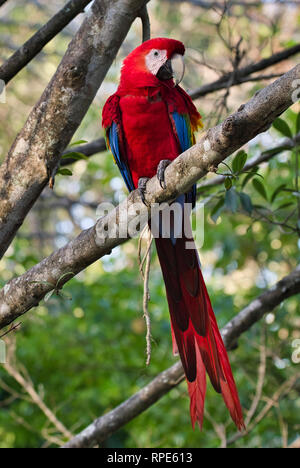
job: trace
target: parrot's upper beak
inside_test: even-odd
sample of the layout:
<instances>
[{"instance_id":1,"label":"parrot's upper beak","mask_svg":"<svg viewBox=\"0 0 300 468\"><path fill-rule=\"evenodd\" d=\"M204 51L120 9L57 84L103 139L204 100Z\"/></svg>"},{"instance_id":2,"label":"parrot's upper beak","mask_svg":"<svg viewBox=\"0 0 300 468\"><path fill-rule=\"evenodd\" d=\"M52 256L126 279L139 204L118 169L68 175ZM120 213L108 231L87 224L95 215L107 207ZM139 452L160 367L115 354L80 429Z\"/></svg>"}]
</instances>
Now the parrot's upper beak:
<instances>
[{"instance_id":1,"label":"parrot's upper beak","mask_svg":"<svg viewBox=\"0 0 300 468\"><path fill-rule=\"evenodd\" d=\"M175 86L177 86L182 80L184 76L185 70L185 64L183 56L180 54L175 54L171 57L171 61L173 73L173 77L175 82Z\"/></svg>"},{"instance_id":2,"label":"parrot's upper beak","mask_svg":"<svg viewBox=\"0 0 300 468\"><path fill-rule=\"evenodd\" d=\"M182 80L184 75L185 70L185 66L184 59L182 55L176 53L162 65L156 75L158 79L163 80L168 80L174 78L176 87Z\"/></svg>"}]
</instances>

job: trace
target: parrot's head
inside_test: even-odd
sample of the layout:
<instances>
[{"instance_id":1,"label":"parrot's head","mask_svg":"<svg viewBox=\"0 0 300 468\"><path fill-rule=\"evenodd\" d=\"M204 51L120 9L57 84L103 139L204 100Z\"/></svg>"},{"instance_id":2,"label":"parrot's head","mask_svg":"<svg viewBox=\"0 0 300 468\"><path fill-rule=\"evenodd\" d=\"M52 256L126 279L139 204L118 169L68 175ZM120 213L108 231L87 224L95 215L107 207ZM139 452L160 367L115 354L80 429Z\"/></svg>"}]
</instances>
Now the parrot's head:
<instances>
[{"instance_id":1,"label":"parrot's head","mask_svg":"<svg viewBox=\"0 0 300 468\"><path fill-rule=\"evenodd\" d=\"M131 87L156 86L163 82L171 83L175 86L180 83L183 77L185 69L183 56L185 52L185 47L181 42L173 39L161 38L155 38L145 42L131 52L126 58L123 63L121 74L121 84L127 88Z\"/></svg>"}]
</instances>

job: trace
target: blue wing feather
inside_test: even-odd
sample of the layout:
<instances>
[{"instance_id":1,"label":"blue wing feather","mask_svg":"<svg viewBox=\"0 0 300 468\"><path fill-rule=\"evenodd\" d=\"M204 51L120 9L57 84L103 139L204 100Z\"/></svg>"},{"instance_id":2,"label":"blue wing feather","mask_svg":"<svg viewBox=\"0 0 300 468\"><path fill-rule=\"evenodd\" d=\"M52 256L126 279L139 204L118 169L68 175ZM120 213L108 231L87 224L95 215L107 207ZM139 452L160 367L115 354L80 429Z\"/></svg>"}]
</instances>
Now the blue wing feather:
<instances>
[{"instance_id":1,"label":"blue wing feather","mask_svg":"<svg viewBox=\"0 0 300 468\"><path fill-rule=\"evenodd\" d=\"M175 111L172 115L175 125L177 134L180 144L182 152L186 151L186 150L192 146L192 142L190 137L191 133L191 129L189 128L188 127L188 120L186 116L184 115L179 114Z\"/></svg>"},{"instance_id":2,"label":"blue wing feather","mask_svg":"<svg viewBox=\"0 0 300 468\"><path fill-rule=\"evenodd\" d=\"M182 153L188 149L193 145L191 128L190 121L188 115L184 115L173 112L172 117L175 125L177 136L181 147ZM193 184L192 191L187 194L187 201L192 203L194 208L196 200L196 185Z\"/></svg>"},{"instance_id":3,"label":"blue wing feather","mask_svg":"<svg viewBox=\"0 0 300 468\"><path fill-rule=\"evenodd\" d=\"M109 145L122 176L127 187L130 192L135 189L132 179L131 173L126 162L122 159L120 151L119 138L118 132L118 128L117 123L113 122L108 132Z\"/></svg>"}]
</instances>

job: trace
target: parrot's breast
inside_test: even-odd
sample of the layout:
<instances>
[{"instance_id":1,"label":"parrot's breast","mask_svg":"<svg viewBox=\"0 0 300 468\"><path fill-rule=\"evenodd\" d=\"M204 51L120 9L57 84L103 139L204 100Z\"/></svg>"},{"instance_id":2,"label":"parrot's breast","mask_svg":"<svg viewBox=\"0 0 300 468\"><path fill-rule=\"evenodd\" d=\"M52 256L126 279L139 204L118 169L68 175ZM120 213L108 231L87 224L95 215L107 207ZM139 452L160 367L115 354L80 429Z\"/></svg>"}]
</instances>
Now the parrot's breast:
<instances>
[{"instance_id":1,"label":"parrot's breast","mask_svg":"<svg viewBox=\"0 0 300 468\"><path fill-rule=\"evenodd\" d=\"M120 98L120 106L128 160L129 166L131 170L134 184L137 188L138 179L142 177L153 177L156 173L159 162L164 159L174 160L180 154L179 145L174 132L166 103L158 97L150 101L148 96L134 96L128 95Z\"/></svg>"}]
</instances>

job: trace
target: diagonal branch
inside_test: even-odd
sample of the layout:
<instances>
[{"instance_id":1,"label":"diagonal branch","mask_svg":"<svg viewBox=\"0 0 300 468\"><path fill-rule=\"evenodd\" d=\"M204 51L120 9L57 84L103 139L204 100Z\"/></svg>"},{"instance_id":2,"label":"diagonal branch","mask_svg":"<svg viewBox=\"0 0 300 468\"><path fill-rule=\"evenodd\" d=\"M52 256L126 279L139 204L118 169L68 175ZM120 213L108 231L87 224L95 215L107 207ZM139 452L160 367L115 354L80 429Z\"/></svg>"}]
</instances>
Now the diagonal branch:
<instances>
[{"instance_id":1,"label":"diagonal branch","mask_svg":"<svg viewBox=\"0 0 300 468\"><path fill-rule=\"evenodd\" d=\"M258 7L262 4L262 0L253 1L249 2L245 2L245 0L238 0L220 1L193 0L163 0L169 3L189 3L197 7L205 9L220 9L224 10L225 4L228 9L233 6L240 6L246 8L254 7ZM298 0L293 0L296 1Z\"/></svg>"},{"instance_id":2,"label":"diagonal branch","mask_svg":"<svg viewBox=\"0 0 300 468\"><path fill-rule=\"evenodd\" d=\"M72 277L100 258L110 253L113 248L125 242L132 234L132 228L139 224L141 231L151 215L151 208L156 204L176 199L179 194L187 192L193 184L203 177L210 171L215 171L220 162L258 134L267 130L276 117L286 110L293 102L292 96L295 91L295 85L300 78L300 65L297 66L270 85L262 90L221 124L209 130L197 144L178 157L166 170L166 177L167 189L162 189L156 177L152 178L147 185L146 200L148 207L143 204L137 191L132 192L119 206L109 211L107 215L99 219L95 226L83 232L76 238L21 276L10 281L0 292L0 328L7 325L39 303L49 291L56 289L57 283L61 287Z\"/></svg>"},{"instance_id":3,"label":"diagonal branch","mask_svg":"<svg viewBox=\"0 0 300 468\"><path fill-rule=\"evenodd\" d=\"M132 23L149 0L95 0L81 27L69 47L57 71L39 101L33 109L27 121L15 141L8 155L0 168L0 257L3 255L32 206L48 182L52 181L58 167L61 153L67 146L74 133L79 126L117 53Z\"/></svg>"},{"instance_id":4,"label":"diagonal branch","mask_svg":"<svg viewBox=\"0 0 300 468\"><path fill-rule=\"evenodd\" d=\"M261 154L252 158L248 161L244 167L243 171L248 171L253 168L263 163L268 161L283 151L290 150L299 146L300 146L300 132L292 138L287 138L278 146L265 151ZM197 189L202 191L202 190L221 185L225 182L226 176L218 175L200 184Z\"/></svg>"},{"instance_id":5,"label":"diagonal branch","mask_svg":"<svg viewBox=\"0 0 300 468\"><path fill-rule=\"evenodd\" d=\"M238 69L223 75L217 80L211 83L204 85L190 93L191 99L197 99L208 94L228 87L228 82L232 86L237 85L243 83L243 79L254 73L261 71L269 67L277 64L299 53L300 53L300 43L294 46L283 50L257 62Z\"/></svg>"},{"instance_id":6,"label":"diagonal branch","mask_svg":"<svg viewBox=\"0 0 300 468\"><path fill-rule=\"evenodd\" d=\"M71 152L76 152L81 153L88 157L89 157L100 152L102 152L106 150L107 149L105 140L103 137L88 143L70 148L65 151L64 151L63 155L65 155ZM66 159L62 159L61 162L60 166L63 167L74 163L77 160L70 158Z\"/></svg>"},{"instance_id":7,"label":"diagonal branch","mask_svg":"<svg viewBox=\"0 0 300 468\"><path fill-rule=\"evenodd\" d=\"M163 396L180 383L184 377L183 369L181 363L179 361L170 368L160 374L146 386L127 400L113 410L96 420L66 444L64 448L88 448L102 443L115 432L144 411L151 406ZM288 298L300 292L300 267L277 283L274 287L264 293L252 302L235 317L223 328L222 333L226 347L229 349L235 346L237 340L241 335L262 318L265 313L269 312L279 305Z\"/></svg>"},{"instance_id":8,"label":"diagonal branch","mask_svg":"<svg viewBox=\"0 0 300 468\"><path fill-rule=\"evenodd\" d=\"M44 47L49 42L71 22L78 14L83 12L85 7L93 0L71 0L55 15L21 47L7 60L0 66L0 77L6 84L24 68Z\"/></svg>"}]
</instances>

